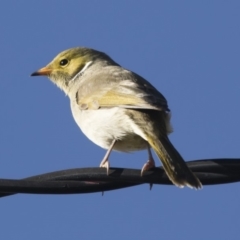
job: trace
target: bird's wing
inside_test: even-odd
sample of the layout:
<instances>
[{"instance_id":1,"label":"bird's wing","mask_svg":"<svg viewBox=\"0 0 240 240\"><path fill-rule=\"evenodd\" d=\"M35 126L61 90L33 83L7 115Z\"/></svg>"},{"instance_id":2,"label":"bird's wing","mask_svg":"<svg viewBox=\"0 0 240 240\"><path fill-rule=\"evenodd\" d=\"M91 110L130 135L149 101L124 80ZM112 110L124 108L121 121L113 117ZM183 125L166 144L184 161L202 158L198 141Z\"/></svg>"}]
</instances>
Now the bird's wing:
<instances>
[{"instance_id":1,"label":"bird's wing","mask_svg":"<svg viewBox=\"0 0 240 240\"><path fill-rule=\"evenodd\" d=\"M81 84L77 93L76 98L77 102L82 109L92 109L105 108L118 107L136 109L152 109L162 111L169 111L168 107L167 102L163 95L157 90L148 82L144 79L138 75L134 73L117 66L115 67L111 66L111 69L102 69L98 74L97 72L90 76L88 76L88 79Z\"/></svg>"}]
</instances>

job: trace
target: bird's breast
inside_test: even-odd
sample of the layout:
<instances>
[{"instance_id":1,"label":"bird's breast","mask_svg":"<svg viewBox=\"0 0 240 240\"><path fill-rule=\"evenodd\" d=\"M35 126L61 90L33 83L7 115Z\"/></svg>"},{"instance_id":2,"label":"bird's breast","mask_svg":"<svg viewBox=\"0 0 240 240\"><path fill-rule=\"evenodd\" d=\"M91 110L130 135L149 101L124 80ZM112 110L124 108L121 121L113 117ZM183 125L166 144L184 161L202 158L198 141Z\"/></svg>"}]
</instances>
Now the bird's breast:
<instances>
[{"instance_id":1,"label":"bird's breast","mask_svg":"<svg viewBox=\"0 0 240 240\"><path fill-rule=\"evenodd\" d=\"M74 119L80 128L83 133L93 142L103 148L108 149L114 139L118 140L114 147L115 150L129 152L127 151L132 151L144 149L147 147L146 141L136 133L133 126L134 124L127 114L125 113L125 109L117 107L111 108L102 108L95 110L91 110L87 109L82 111L79 106L76 102L71 102L71 108Z\"/></svg>"}]
</instances>

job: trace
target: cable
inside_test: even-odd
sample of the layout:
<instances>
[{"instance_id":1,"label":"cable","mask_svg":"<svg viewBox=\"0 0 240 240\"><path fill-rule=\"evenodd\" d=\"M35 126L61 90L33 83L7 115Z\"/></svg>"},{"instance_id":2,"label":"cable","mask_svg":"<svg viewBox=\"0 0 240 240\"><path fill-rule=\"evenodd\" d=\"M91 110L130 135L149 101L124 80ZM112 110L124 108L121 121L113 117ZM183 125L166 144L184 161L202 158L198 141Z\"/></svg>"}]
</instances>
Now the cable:
<instances>
[{"instance_id":1,"label":"cable","mask_svg":"<svg viewBox=\"0 0 240 240\"><path fill-rule=\"evenodd\" d=\"M171 185L171 184L162 167L158 167L146 172L141 177L141 171L136 169L114 168L109 168L109 175L106 174L106 169L100 168L81 168L58 171L34 176L19 180L9 179L0 179L0 197L12 195L18 193L50 194L68 194L101 192L134 186L146 183L151 184L164 184ZM192 170L204 185L210 185L236 182L240 181L240 159L209 159L205 160L200 160L187 162L188 167Z\"/></svg>"}]
</instances>

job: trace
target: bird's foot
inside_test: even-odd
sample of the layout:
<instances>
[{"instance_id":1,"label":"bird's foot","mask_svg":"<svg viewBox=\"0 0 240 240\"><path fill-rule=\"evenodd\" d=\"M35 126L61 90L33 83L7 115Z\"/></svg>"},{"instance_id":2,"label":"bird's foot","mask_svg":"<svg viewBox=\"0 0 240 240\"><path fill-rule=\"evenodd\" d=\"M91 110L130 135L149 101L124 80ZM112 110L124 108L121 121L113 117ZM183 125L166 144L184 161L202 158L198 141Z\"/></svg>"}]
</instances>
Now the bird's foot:
<instances>
[{"instance_id":1,"label":"bird's foot","mask_svg":"<svg viewBox=\"0 0 240 240\"><path fill-rule=\"evenodd\" d=\"M107 172L107 175L109 175L109 172L110 164L108 159L111 152L113 148L116 141L115 139L114 139L111 144L103 159L100 164L100 167L105 168L106 168Z\"/></svg>"},{"instance_id":2,"label":"bird's foot","mask_svg":"<svg viewBox=\"0 0 240 240\"><path fill-rule=\"evenodd\" d=\"M109 174L109 172L110 164L108 160L109 159L103 159L100 164L101 169L102 168L106 168L107 174L108 176Z\"/></svg>"},{"instance_id":3,"label":"bird's foot","mask_svg":"<svg viewBox=\"0 0 240 240\"><path fill-rule=\"evenodd\" d=\"M142 176L144 172L149 170L155 167L155 162L153 158L149 158L149 159L143 166L141 172L141 176Z\"/></svg>"}]
</instances>

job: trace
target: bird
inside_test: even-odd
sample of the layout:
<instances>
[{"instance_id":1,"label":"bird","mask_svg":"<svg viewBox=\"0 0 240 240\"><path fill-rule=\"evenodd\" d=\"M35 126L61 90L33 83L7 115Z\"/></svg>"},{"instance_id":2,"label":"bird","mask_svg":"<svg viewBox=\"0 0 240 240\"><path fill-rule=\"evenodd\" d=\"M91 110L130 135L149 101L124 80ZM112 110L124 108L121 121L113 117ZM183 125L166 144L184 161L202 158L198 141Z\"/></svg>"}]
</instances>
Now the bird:
<instances>
[{"instance_id":1,"label":"bird","mask_svg":"<svg viewBox=\"0 0 240 240\"><path fill-rule=\"evenodd\" d=\"M95 144L107 150L99 166L106 168L108 175L110 166L109 159L110 153L114 150L122 152L132 152L146 149L148 153L148 159L141 169L141 176L156 165L151 152L152 148L162 163L166 174L171 182L178 187L182 188L185 186L196 189L202 188L202 184L195 174L190 170L180 154L169 140L168 136L172 131L170 120L171 115L166 98L149 82L139 75L121 66L105 53L100 51L85 47L74 47L61 52L48 64L44 67L32 73L31 76L46 76L63 91L69 97L72 114L75 121L83 133Z\"/></svg>"}]
</instances>

